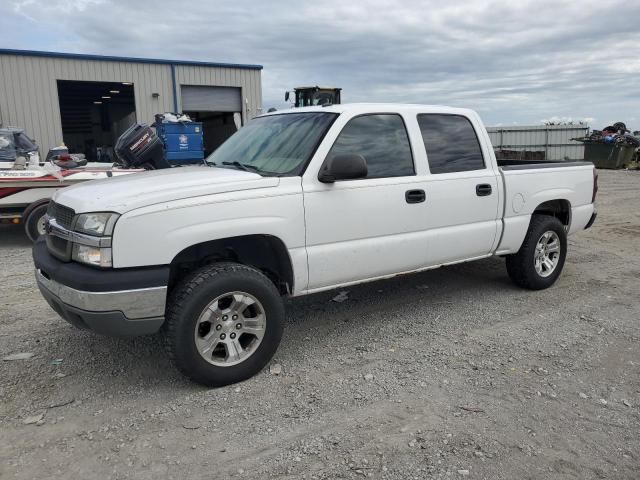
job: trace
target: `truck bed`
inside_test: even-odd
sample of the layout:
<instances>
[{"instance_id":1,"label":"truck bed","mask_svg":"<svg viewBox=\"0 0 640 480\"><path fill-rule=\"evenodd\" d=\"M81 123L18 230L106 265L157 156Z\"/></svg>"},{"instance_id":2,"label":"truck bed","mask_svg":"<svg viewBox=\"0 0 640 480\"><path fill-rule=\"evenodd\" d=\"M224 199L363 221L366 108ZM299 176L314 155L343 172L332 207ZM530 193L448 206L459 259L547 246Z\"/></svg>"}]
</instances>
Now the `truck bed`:
<instances>
[{"instance_id":1,"label":"truck bed","mask_svg":"<svg viewBox=\"0 0 640 480\"><path fill-rule=\"evenodd\" d=\"M504 213L503 217L504 233L497 254L513 253L519 249L529 224L530 216L538 206L550 201L564 202L571 209L568 235L581 230L588 224L594 211L593 201L594 189L594 167L591 162L569 161L557 162L535 161L526 162L506 160L497 162L504 181Z\"/></svg>"}]
</instances>

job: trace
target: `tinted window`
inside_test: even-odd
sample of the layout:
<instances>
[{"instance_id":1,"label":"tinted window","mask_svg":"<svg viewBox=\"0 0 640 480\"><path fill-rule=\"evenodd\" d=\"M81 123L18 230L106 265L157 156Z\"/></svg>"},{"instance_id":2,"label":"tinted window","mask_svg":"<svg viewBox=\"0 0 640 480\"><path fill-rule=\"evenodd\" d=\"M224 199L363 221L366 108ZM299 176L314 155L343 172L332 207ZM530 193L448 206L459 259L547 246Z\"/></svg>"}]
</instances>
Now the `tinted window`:
<instances>
[{"instance_id":1,"label":"tinted window","mask_svg":"<svg viewBox=\"0 0 640 480\"><path fill-rule=\"evenodd\" d=\"M484 162L479 142L472 125L467 118L455 115L429 114L418 115L418 120L427 154L430 171L434 174L467 171L484 169Z\"/></svg>"},{"instance_id":2,"label":"tinted window","mask_svg":"<svg viewBox=\"0 0 640 480\"><path fill-rule=\"evenodd\" d=\"M399 115L391 114L374 114L357 117L349 121L341 132L329 153L329 157L345 154L356 154L361 155L365 158L368 168L368 178L376 178L414 175L414 171L412 155L407 133L402 119Z\"/></svg>"},{"instance_id":3,"label":"tinted window","mask_svg":"<svg viewBox=\"0 0 640 480\"><path fill-rule=\"evenodd\" d=\"M207 162L219 167L238 168L230 164L237 162L252 170L258 169L260 173L280 175L299 175L314 152L317 146L337 116L333 113L317 113L313 112L272 115L255 118L235 133L207 158Z\"/></svg>"}]
</instances>

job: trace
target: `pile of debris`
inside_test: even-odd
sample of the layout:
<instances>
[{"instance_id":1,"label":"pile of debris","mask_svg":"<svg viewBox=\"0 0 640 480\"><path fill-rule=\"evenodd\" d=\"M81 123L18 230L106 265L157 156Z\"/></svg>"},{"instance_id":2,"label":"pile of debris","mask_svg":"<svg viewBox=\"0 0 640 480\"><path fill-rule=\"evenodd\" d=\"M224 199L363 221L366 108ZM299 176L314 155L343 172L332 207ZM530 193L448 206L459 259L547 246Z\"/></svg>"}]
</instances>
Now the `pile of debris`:
<instances>
[{"instance_id":1,"label":"pile of debris","mask_svg":"<svg viewBox=\"0 0 640 480\"><path fill-rule=\"evenodd\" d=\"M640 147L640 138L632 135L623 122L617 122L610 126L607 126L601 130L592 130L590 134L586 137L573 139L585 143L602 143L630 145L635 148Z\"/></svg>"},{"instance_id":2,"label":"pile of debris","mask_svg":"<svg viewBox=\"0 0 640 480\"><path fill-rule=\"evenodd\" d=\"M182 113L165 112L165 113L155 115L155 124L170 123L189 123L193 121L189 115Z\"/></svg>"}]
</instances>

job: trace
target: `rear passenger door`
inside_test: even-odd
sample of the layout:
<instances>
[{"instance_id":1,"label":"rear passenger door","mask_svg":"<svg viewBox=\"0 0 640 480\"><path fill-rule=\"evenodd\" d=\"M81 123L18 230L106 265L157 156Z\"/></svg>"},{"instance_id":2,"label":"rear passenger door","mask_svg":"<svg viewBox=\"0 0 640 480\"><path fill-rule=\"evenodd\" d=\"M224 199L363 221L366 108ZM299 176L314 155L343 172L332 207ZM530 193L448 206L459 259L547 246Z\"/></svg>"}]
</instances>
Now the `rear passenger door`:
<instances>
[{"instance_id":1,"label":"rear passenger door","mask_svg":"<svg viewBox=\"0 0 640 480\"><path fill-rule=\"evenodd\" d=\"M413 152L403 117L395 113L357 115L346 121L335 138L327 138L319 153L323 161L335 155L348 154L362 155L368 164L368 178L338 181L329 184L318 182L317 168L309 169L303 177L303 182L309 279L308 289L312 290L416 269L427 262L427 248L424 236L427 228L427 205L424 192L426 178L416 176Z\"/></svg>"},{"instance_id":2,"label":"rear passenger door","mask_svg":"<svg viewBox=\"0 0 640 480\"><path fill-rule=\"evenodd\" d=\"M462 115L427 113L416 115L425 148L430 173L428 187L429 221L431 232L429 244L429 264L435 265L481 257L491 252L499 230L499 192L498 177L483 153L478 133L470 120Z\"/></svg>"}]
</instances>

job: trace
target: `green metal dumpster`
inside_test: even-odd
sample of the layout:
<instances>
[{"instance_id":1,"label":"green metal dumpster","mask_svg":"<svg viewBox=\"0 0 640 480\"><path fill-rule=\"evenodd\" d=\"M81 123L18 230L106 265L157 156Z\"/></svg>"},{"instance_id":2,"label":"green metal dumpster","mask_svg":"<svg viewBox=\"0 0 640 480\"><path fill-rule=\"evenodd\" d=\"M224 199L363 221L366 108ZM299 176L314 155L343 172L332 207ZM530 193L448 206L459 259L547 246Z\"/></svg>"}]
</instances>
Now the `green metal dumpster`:
<instances>
[{"instance_id":1,"label":"green metal dumpster","mask_svg":"<svg viewBox=\"0 0 640 480\"><path fill-rule=\"evenodd\" d=\"M634 147L626 144L615 144L585 141L585 146L584 159L593 163L597 168L608 169L620 169L632 161L634 153Z\"/></svg>"}]
</instances>

